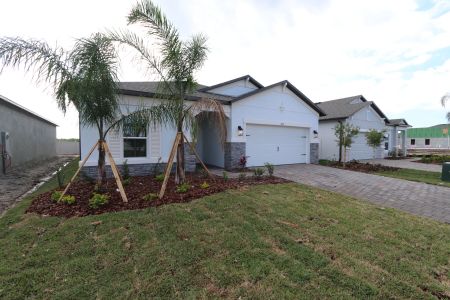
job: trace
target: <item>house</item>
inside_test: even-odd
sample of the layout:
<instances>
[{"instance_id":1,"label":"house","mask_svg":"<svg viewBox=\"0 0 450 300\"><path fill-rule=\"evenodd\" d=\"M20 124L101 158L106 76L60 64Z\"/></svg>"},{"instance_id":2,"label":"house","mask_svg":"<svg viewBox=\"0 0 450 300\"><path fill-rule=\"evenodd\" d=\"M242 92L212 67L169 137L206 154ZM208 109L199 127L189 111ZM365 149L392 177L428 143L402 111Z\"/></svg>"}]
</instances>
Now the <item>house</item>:
<instances>
[{"instance_id":1,"label":"house","mask_svg":"<svg viewBox=\"0 0 450 300\"><path fill-rule=\"evenodd\" d=\"M397 155L407 156L407 134L408 128L413 126L409 125L405 119L389 119L387 123L388 140L385 143L385 148L388 152L388 154L392 155L396 154Z\"/></svg>"},{"instance_id":2,"label":"house","mask_svg":"<svg viewBox=\"0 0 450 300\"><path fill-rule=\"evenodd\" d=\"M407 131L407 148L412 149L450 149L450 137L449 133L450 129L450 124L440 124L435 126L420 128L412 128Z\"/></svg>"},{"instance_id":3,"label":"house","mask_svg":"<svg viewBox=\"0 0 450 300\"><path fill-rule=\"evenodd\" d=\"M315 103L326 115L320 117L319 122L320 150L320 159L338 160L339 156L339 148L336 139L334 127L340 122L345 122L353 125L359 128L360 132L357 136L353 138L353 143L350 149L348 149L346 160L358 160L378 158L383 158L385 155L384 145L380 146L375 152L373 148L367 145L365 134L372 129L382 131L386 129L387 118L374 102L368 101L363 95L359 95L350 97L323 102Z\"/></svg>"},{"instance_id":4,"label":"house","mask_svg":"<svg viewBox=\"0 0 450 300\"><path fill-rule=\"evenodd\" d=\"M282 164L309 163L318 161L318 141L317 134L319 117L326 115L307 97L288 81L282 81L265 87L251 76L247 75L211 86L200 85L197 91L186 97L187 103L205 98L215 99L221 103L227 117L227 138L223 148L220 141L217 127L212 118L202 118L196 141L196 149L205 164L229 170L239 168L240 157L247 157L247 167L260 166L267 162L277 165ZM150 174L158 162L166 163L176 134L175 128L161 124L157 126L150 126L145 134L138 137L125 136L122 130L111 131L106 138L115 160L119 166L126 160L131 174ZM125 106L151 105L159 101L171 101L155 99L158 82L120 82L120 101ZM80 126L81 158L82 160L98 138L95 128ZM90 176L96 175L97 156L96 152L87 162L84 171ZM187 152L186 169L192 171L195 167L195 157ZM212 112L203 111L198 114L207 114ZM188 139L192 140L191 134L187 132Z\"/></svg>"},{"instance_id":5,"label":"house","mask_svg":"<svg viewBox=\"0 0 450 300\"><path fill-rule=\"evenodd\" d=\"M21 165L25 163L29 163L47 159L56 156L56 124L18 104L6 97L0 95L0 174L6 173L8 168Z\"/></svg>"}]
</instances>

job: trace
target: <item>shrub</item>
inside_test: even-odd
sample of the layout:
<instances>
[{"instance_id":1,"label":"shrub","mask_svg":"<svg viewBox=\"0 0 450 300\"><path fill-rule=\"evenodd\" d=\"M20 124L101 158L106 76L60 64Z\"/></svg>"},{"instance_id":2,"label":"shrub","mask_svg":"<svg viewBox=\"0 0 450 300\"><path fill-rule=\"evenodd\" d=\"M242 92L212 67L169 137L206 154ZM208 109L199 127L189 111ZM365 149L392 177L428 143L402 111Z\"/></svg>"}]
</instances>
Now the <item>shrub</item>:
<instances>
[{"instance_id":1,"label":"shrub","mask_svg":"<svg viewBox=\"0 0 450 300\"><path fill-rule=\"evenodd\" d=\"M62 189L64 186L64 177L65 177L63 172L62 169L63 168L59 168L56 174L57 176L57 180L59 188Z\"/></svg>"},{"instance_id":2,"label":"shrub","mask_svg":"<svg viewBox=\"0 0 450 300\"><path fill-rule=\"evenodd\" d=\"M238 177L239 180L241 181L245 180L247 175L245 174L247 173L240 173Z\"/></svg>"},{"instance_id":3,"label":"shrub","mask_svg":"<svg viewBox=\"0 0 450 300\"><path fill-rule=\"evenodd\" d=\"M207 182L203 182L200 186L201 189L208 189L210 186Z\"/></svg>"},{"instance_id":4,"label":"shrub","mask_svg":"<svg viewBox=\"0 0 450 300\"><path fill-rule=\"evenodd\" d=\"M51 200L55 202L58 202L61 196L62 192L60 191L54 191L51 196Z\"/></svg>"},{"instance_id":5,"label":"shrub","mask_svg":"<svg viewBox=\"0 0 450 300\"><path fill-rule=\"evenodd\" d=\"M247 161L248 156L244 156L244 155L240 157L239 161L239 165L241 169L244 169L246 167Z\"/></svg>"},{"instance_id":6,"label":"shrub","mask_svg":"<svg viewBox=\"0 0 450 300\"><path fill-rule=\"evenodd\" d=\"M165 178L164 174L159 174L155 176L155 180L159 182L165 181L164 180L164 176Z\"/></svg>"},{"instance_id":7,"label":"shrub","mask_svg":"<svg viewBox=\"0 0 450 300\"><path fill-rule=\"evenodd\" d=\"M123 186L128 186L131 182L131 178L128 178L124 179L122 183L123 183Z\"/></svg>"},{"instance_id":8,"label":"shrub","mask_svg":"<svg viewBox=\"0 0 450 300\"><path fill-rule=\"evenodd\" d=\"M264 165L266 168L269 175L269 176L273 176L274 170L274 165L268 162L267 161Z\"/></svg>"},{"instance_id":9,"label":"shrub","mask_svg":"<svg viewBox=\"0 0 450 300\"><path fill-rule=\"evenodd\" d=\"M254 176L257 178L261 178L265 172L265 170L261 168L255 168L254 171Z\"/></svg>"},{"instance_id":10,"label":"shrub","mask_svg":"<svg viewBox=\"0 0 450 300\"><path fill-rule=\"evenodd\" d=\"M129 167L127 162L127 158L123 163L123 169L122 176L124 180L124 181L130 178Z\"/></svg>"},{"instance_id":11,"label":"shrub","mask_svg":"<svg viewBox=\"0 0 450 300\"><path fill-rule=\"evenodd\" d=\"M70 205L75 203L76 201L75 197L71 195L64 195L61 200L60 202L66 204Z\"/></svg>"},{"instance_id":12,"label":"shrub","mask_svg":"<svg viewBox=\"0 0 450 300\"><path fill-rule=\"evenodd\" d=\"M228 173L225 171L223 173L223 178L226 182L229 178Z\"/></svg>"},{"instance_id":13,"label":"shrub","mask_svg":"<svg viewBox=\"0 0 450 300\"><path fill-rule=\"evenodd\" d=\"M99 207L104 205L109 202L109 196L104 194L93 193L93 195L89 201L89 205L90 207L95 209Z\"/></svg>"},{"instance_id":14,"label":"shrub","mask_svg":"<svg viewBox=\"0 0 450 300\"><path fill-rule=\"evenodd\" d=\"M179 193L185 193L189 191L190 187L191 186L187 183L183 183L183 184L178 185L176 189L176 192Z\"/></svg>"},{"instance_id":15,"label":"shrub","mask_svg":"<svg viewBox=\"0 0 450 300\"><path fill-rule=\"evenodd\" d=\"M145 195L142 197L143 200L148 201L152 201L158 198L158 195L154 193L150 193Z\"/></svg>"}]
</instances>

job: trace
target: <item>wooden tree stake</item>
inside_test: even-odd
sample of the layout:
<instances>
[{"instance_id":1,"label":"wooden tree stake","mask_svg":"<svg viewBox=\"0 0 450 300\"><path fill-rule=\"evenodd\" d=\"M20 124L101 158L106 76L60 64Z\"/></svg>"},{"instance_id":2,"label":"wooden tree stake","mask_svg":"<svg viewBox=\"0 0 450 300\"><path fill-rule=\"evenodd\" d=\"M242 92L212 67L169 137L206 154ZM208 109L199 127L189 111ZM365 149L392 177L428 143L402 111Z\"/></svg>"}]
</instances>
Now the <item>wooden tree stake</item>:
<instances>
[{"instance_id":1,"label":"wooden tree stake","mask_svg":"<svg viewBox=\"0 0 450 300\"><path fill-rule=\"evenodd\" d=\"M212 177L212 175L206 166L203 162L201 158L199 156L196 150L193 146L188 140L186 136L184 134L184 138L187 143L195 155L196 157L199 161L204 169L207 173L209 177Z\"/></svg>"},{"instance_id":2,"label":"wooden tree stake","mask_svg":"<svg viewBox=\"0 0 450 300\"><path fill-rule=\"evenodd\" d=\"M68 190L70 186L74 180L77 176L80 171L87 161L88 159L92 154L95 149L99 144L99 141L97 141L93 147L90 150L88 154L84 159L79 167L71 179L61 195L58 201L62 201L61 200Z\"/></svg>"},{"instance_id":3,"label":"wooden tree stake","mask_svg":"<svg viewBox=\"0 0 450 300\"><path fill-rule=\"evenodd\" d=\"M128 200L124 189L121 181L121 177L114 160L112 155L106 142L102 144L105 148L105 152L107 153L112 171L114 175L116 182L117 185L122 198L123 202L128 202Z\"/></svg>"},{"instance_id":4,"label":"wooden tree stake","mask_svg":"<svg viewBox=\"0 0 450 300\"><path fill-rule=\"evenodd\" d=\"M164 179L159 195L159 199L161 199L164 195L170 175L173 163L173 162L178 145L181 139L181 134L177 133L172 147L167 165L164 174Z\"/></svg>"}]
</instances>

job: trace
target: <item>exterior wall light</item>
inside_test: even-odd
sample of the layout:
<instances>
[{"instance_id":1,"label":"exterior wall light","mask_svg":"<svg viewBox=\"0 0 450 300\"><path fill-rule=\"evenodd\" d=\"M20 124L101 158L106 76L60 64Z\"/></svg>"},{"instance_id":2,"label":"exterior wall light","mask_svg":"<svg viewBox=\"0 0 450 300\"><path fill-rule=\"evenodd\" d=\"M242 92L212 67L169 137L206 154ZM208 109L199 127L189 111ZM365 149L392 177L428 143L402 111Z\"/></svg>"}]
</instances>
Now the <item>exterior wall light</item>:
<instances>
[{"instance_id":1,"label":"exterior wall light","mask_svg":"<svg viewBox=\"0 0 450 300\"><path fill-rule=\"evenodd\" d=\"M314 138L318 138L318 131L317 130L313 130Z\"/></svg>"},{"instance_id":2,"label":"exterior wall light","mask_svg":"<svg viewBox=\"0 0 450 300\"><path fill-rule=\"evenodd\" d=\"M243 132L243 128L239 125L238 128L238 136L243 136L244 130Z\"/></svg>"}]
</instances>

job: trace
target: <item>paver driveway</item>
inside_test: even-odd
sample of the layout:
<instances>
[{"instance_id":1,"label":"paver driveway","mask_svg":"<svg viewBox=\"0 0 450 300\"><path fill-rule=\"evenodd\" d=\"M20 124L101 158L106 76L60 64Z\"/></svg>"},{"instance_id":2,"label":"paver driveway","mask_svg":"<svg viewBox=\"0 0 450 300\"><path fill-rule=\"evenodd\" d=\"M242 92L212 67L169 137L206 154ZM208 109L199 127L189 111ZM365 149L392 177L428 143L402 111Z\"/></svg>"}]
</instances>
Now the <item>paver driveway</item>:
<instances>
[{"instance_id":1,"label":"paver driveway","mask_svg":"<svg viewBox=\"0 0 450 300\"><path fill-rule=\"evenodd\" d=\"M395 208L415 214L450 223L450 188L375 175L310 164L292 165L277 166L274 171L277 176L297 182L352 196L357 198L364 199L379 205L389 207Z\"/></svg>"}]
</instances>

